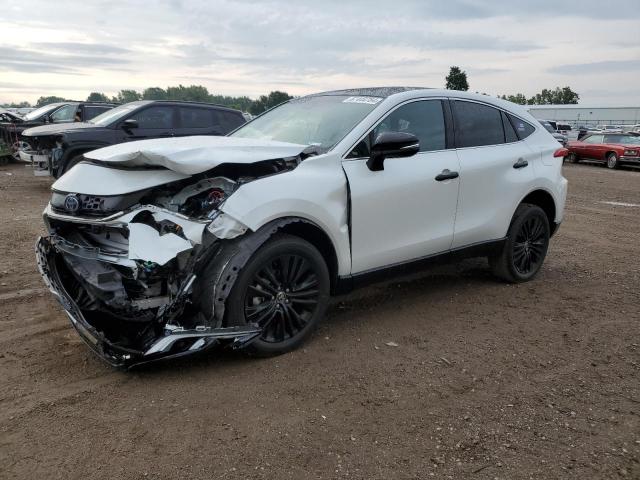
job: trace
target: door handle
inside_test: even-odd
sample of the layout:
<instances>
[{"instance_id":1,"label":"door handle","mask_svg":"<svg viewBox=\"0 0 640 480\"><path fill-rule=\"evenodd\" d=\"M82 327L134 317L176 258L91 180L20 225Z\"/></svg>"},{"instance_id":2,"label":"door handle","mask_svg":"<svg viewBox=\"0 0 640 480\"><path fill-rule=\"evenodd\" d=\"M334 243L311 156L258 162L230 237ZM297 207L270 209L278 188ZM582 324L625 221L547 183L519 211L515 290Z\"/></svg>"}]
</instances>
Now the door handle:
<instances>
[{"instance_id":1,"label":"door handle","mask_svg":"<svg viewBox=\"0 0 640 480\"><path fill-rule=\"evenodd\" d=\"M520 158L513 164L513 168L516 169L518 169L523 168L528 166L528 161L522 158Z\"/></svg>"},{"instance_id":2,"label":"door handle","mask_svg":"<svg viewBox=\"0 0 640 480\"><path fill-rule=\"evenodd\" d=\"M447 169L444 169L441 173L436 176L435 179L437 181L443 181L457 178L459 177L459 173L454 171L454 172L451 171Z\"/></svg>"}]
</instances>

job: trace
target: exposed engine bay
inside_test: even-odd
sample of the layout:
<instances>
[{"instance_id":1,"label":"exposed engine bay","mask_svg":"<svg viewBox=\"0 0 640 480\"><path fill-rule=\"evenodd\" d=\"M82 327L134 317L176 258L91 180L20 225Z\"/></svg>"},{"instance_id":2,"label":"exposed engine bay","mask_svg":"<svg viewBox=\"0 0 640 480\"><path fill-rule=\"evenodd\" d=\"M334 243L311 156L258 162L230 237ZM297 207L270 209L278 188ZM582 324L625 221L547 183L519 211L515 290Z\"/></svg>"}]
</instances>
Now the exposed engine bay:
<instances>
[{"instance_id":1,"label":"exposed engine bay","mask_svg":"<svg viewBox=\"0 0 640 480\"><path fill-rule=\"evenodd\" d=\"M243 255L238 255L238 241L258 245L268 239L268 234L257 235L238 220L220 211L221 205L243 185L259 178L294 170L306 155L245 164L223 164L204 172L152 187L115 195L89 194L58 190L54 184L51 200L43 215L50 236L40 238L36 247L38 264L45 281L64 307L74 326L86 342L104 359L116 366L125 366L192 353L221 342L240 348L260 335L260 329L253 325L225 326L223 302L231 287L230 277L241 268ZM104 172L123 171L128 167L115 167L93 160L88 164ZM130 172L149 176L167 173L163 169L137 168Z\"/></svg>"}]
</instances>

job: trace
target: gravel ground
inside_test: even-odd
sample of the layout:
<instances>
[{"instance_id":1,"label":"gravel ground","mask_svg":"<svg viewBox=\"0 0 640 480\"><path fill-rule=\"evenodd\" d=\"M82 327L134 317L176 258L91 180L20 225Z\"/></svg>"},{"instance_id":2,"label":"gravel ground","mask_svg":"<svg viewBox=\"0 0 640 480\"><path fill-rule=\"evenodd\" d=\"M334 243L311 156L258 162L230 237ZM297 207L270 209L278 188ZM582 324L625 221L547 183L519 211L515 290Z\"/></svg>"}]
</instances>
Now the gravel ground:
<instances>
[{"instance_id":1,"label":"gravel ground","mask_svg":"<svg viewBox=\"0 0 640 480\"><path fill-rule=\"evenodd\" d=\"M0 259L0 478L5 479L235 479L380 478L563 479L640 478L640 262L637 253L640 236L640 172L581 165L564 167L570 186L565 223L553 240L543 272L532 282L514 287L492 280L482 259L470 261L364 289L335 301L328 318L304 348L277 358L258 360L231 353L212 352L208 355L126 373L110 369L93 356L70 327L60 307L45 290L35 267L33 243L43 228L40 215L49 195L49 180L34 177L20 164L0 168L0 240L5 253Z\"/></svg>"}]
</instances>

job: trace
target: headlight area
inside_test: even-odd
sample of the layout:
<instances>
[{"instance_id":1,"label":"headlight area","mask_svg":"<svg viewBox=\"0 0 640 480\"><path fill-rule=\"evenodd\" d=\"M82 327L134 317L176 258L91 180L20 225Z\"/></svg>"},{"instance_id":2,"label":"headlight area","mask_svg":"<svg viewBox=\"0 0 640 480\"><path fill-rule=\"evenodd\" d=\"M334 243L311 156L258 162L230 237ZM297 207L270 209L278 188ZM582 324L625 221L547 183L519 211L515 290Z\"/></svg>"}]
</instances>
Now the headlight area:
<instances>
[{"instance_id":1,"label":"headlight area","mask_svg":"<svg viewBox=\"0 0 640 480\"><path fill-rule=\"evenodd\" d=\"M221 243L246 232L246 227L236 220L219 213L218 208L237 187L237 182L223 177L201 179L189 184L161 188L121 198L102 198L57 191L43 215L50 235L40 239L37 247L38 265L46 283L59 300L83 339L110 364L124 366L194 352L225 340L239 346L258 336L260 332L252 326L224 328L211 312L203 312L200 301L192 295L198 276L199 269L214 257ZM75 211L65 211L65 203ZM123 211L112 213L123 206ZM137 203L146 200L154 203Z\"/></svg>"}]
</instances>

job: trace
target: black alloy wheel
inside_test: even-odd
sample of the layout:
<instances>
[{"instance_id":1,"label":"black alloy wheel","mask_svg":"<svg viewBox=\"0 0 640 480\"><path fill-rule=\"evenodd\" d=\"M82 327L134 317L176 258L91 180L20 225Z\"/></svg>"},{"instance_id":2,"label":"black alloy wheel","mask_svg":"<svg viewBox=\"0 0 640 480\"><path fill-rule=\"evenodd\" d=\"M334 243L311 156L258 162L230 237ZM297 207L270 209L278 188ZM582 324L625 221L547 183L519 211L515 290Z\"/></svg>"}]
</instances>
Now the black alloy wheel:
<instances>
[{"instance_id":1,"label":"black alloy wheel","mask_svg":"<svg viewBox=\"0 0 640 480\"><path fill-rule=\"evenodd\" d=\"M320 295L318 277L309 261L303 256L295 254L283 254L268 260L253 276L246 290L244 301L244 314L247 322L256 324L263 329L262 340L269 343L278 343L293 338L303 331L313 317L318 305Z\"/></svg>"},{"instance_id":2,"label":"black alloy wheel","mask_svg":"<svg viewBox=\"0 0 640 480\"><path fill-rule=\"evenodd\" d=\"M543 260L546 253L548 239L546 233L546 228L543 224L540 217L536 216L531 216L523 222L519 231L516 235L513 247L513 264L515 269L522 275L527 275L539 268Z\"/></svg>"},{"instance_id":3,"label":"black alloy wheel","mask_svg":"<svg viewBox=\"0 0 640 480\"><path fill-rule=\"evenodd\" d=\"M510 283L518 283L528 281L534 278L540 269L545 259L549 243L550 233L549 220L546 214L539 206L530 204L521 204L516 210L507 233L507 237L500 251L489 257L489 264L495 276Z\"/></svg>"},{"instance_id":4,"label":"black alloy wheel","mask_svg":"<svg viewBox=\"0 0 640 480\"><path fill-rule=\"evenodd\" d=\"M325 315L330 297L330 281L329 270L324 258L312 244L298 237L285 234L276 234L273 238L257 250L241 270L226 301L225 322L226 326L254 324L262 328L262 335L244 349L249 354L262 357L276 355L290 351L302 344Z\"/></svg>"}]
</instances>

